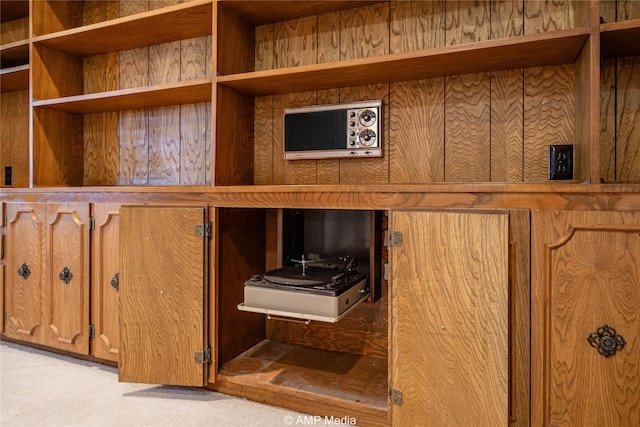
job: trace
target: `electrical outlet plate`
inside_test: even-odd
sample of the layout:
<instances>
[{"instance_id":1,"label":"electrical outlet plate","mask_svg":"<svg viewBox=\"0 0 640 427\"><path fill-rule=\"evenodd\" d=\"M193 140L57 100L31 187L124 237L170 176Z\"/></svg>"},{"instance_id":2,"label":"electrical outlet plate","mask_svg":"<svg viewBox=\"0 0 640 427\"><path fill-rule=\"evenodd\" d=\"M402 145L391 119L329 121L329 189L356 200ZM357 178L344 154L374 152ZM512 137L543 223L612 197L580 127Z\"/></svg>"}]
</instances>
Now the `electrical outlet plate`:
<instances>
[{"instance_id":1,"label":"electrical outlet plate","mask_svg":"<svg viewBox=\"0 0 640 427\"><path fill-rule=\"evenodd\" d=\"M573 180L573 160L574 154L573 149L573 145L550 145L548 148L548 180Z\"/></svg>"},{"instance_id":2,"label":"electrical outlet plate","mask_svg":"<svg viewBox=\"0 0 640 427\"><path fill-rule=\"evenodd\" d=\"M10 166L6 166L5 169L5 174L4 179L6 187L7 186L11 186L12 184L12 167Z\"/></svg>"}]
</instances>

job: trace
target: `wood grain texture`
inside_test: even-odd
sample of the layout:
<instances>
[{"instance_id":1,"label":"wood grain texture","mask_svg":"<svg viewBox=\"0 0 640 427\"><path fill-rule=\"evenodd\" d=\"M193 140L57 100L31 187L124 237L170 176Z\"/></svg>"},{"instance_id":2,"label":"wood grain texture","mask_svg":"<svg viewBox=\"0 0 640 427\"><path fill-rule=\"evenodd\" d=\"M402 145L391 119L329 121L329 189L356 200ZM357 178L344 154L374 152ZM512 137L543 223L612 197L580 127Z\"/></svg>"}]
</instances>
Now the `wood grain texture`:
<instances>
[{"instance_id":1,"label":"wood grain texture","mask_svg":"<svg viewBox=\"0 0 640 427\"><path fill-rule=\"evenodd\" d=\"M509 324L508 311L509 282L508 215L496 213L408 212L393 211L389 227L403 233L403 245L391 247L391 303L390 383L393 388L403 392L403 404L391 407L392 425L505 425L508 421Z\"/></svg>"},{"instance_id":2,"label":"wood grain texture","mask_svg":"<svg viewBox=\"0 0 640 427\"><path fill-rule=\"evenodd\" d=\"M490 167L491 163L490 144L490 77L488 73L447 77L445 83L445 180L449 182L489 182L491 174Z\"/></svg>"},{"instance_id":3,"label":"wood grain texture","mask_svg":"<svg viewBox=\"0 0 640 427\"><path fill-rule=\"evenodd\" d=\"M254 122L255 141L254 150L254 184L260 185L273 184L273 170L274 156L279 154L274 153L274 138L273 133L274 119L273 96L255 97Z\"/></svg>"},{"instance_id":4,"label":"wood grain texture","mask_svg":"<svg viewBox=\"0 0 640 427\"><path fill-rule=\"evenodd\" d=\"M119 155L117 135L117 113L103 113L101 114L88 114L84 116L84 170L83 185L118 185L118 159ZM101 92L118 89L118 78L117 67L118 55L114 53L84 57L83 62L83 70L84 94ZM119 3L114 1L87 1L83 9L83 25L88 25L119 17Z\"/></svg>"},{"instance_id":5,"label":"wood grain texture","mask_svg":"<svg viewBox=\"0 0 640 427\"><path fill-rule=\"evenodd\" d=\"M36 203L23 204L19 203L6 203L6 210L7 219L6 226L6 272L4 292L4 309L7 314L4 320L3 334L9 337L24 341L43 344L44 322L42 300L42 288L45 257L44 252L46 231L45 227L46 219L46 204ZM17 272L24 264L28 265L30 273L26 278L18 277Z\"/></svg>"},{"instance_id":6,"label":"wood grain texture","mask_svg":"<svg viewBox=\"0 0 640 427\"><path fill-rule=\"evenodd\" d=\"M321 64L340 60L340 12L318 15L318 56L317 63ZM340 181L340 159L324 159L316 161L316 182L319 184L338 184ZM325 104L338 104L340 101L340 89L328 89L316 91L316 104L320 105Z\"/></svg>"},{"instance_id":7,"label":"wood grain texture","mask_svg":"<svg viewBox=\"0 0 640 427\"><path fill-rule=\"evenodd\" d=\"M575 144L575 79L573 66L567 66L528 68L524 72L524 182L538 182L547 180L548 156L548 145L557 144Z\"/></svg>"},{"instance_id":8,"label":"wood grain texture","mask_svg":"<svg viewBox=\"0 0 640 427\"><path fill-rule=\"evenodd\" d=\"M274 69L274 27L273 23L268 25L259 26L255 28L255 71Z\"/></svg>"},{"instance_id":9,"label":"wood grain texture","mask_svg":"<svg viewBox=\"0 0 640 427\"><path fill-rule=\"evenodd\" d=\"M212 117L211 102L180 106L181 166L180 185L209 185L211 181L211 151L212 141L211 134L212 130L211 123ZM181 79L186 80L206 77L210 77L212 73L211 69L212 41L210 36L181 41Z\"/></svg>"},{"instance_id":10,"label":"wood grain texture","mask_svg":"<svg viewBox=\"0 0 640 427\"><path fill-rule=\"evenodd\" d=\"M25 17L9 21L4 20L0 25L0 33L2 40L1 44L5 45L6 44L18 41L25 40L29 38L29 17Z\"/></svg>"},{"instance_id":11,"label":"wood grain texture","mask_svg":"<svg viewBox=\"0 0 640 427\"><path fill-rule=\"evenodd\" d=\"M254 120L246 120L254 114L254 98L219 85L217 92L216 119L217 125L215 138L211 139L216 143L215 152L215 168L214 185L251 185L254 180L253 152L254 148Z\"/></svg>"},{"instance_id":12,"label":"wood grain texture","mask_svg":"<svg viewBox=\"0 0 640 427\"><path fill-rule=\"evenodd\" d=\"M81 186L84 174L83 155L83 122L81 116L45 109L33 109L33 181L36 186Z\"/></svg>"},{"instance_id":13,"label":"wood grain texture","mask_svg":"<svg viewBox=\"0 0 640 427\"><path fill-rule=\"evenodd\" d=\"M274 24L273 59L273 67L278 68L293 67L317 63L318 52L317 49L317 18L314 16L311 17Z\"/></svg>"},{"instance_id":14,"label":"wood grain texture","mask_svg":"<svg viewBox=\"0 0 640 427\"><path fill-rule=\"evenodd\" d=\"M218 303L213 314L216 318L216 324L218 337L217 346L217 362L219 367L232 360L264 339L266 315L262 314L242 312L236 306L244 301L244 287L239 285L255 274L265 273L266 233L265 211L256 209L218 209L217 235L218 241L215 275ZM246 236L252 236L249 240Z\"/></svg>"},{"instance_id":15,"label":"wood grain texture","mask_svg":"<svg viewBox=\"0 0 640 427\"><path fill-rule=\"evenodd\" d=\"M524 1L516 0L492 0L490 3L490 9L491 23L490 38L494 39L524 35L524 23L523 19L524 13Z\"/></svg>"},{"instance_id":16,"label":"wood grain texture","mask_svg":"<svg viewBox=\"0 0 640 427\"><path fill-rule=\"evenodd\" d=\"M389 54L389 32L388 28L389 6L386 2L375 5L341 11L340 60L372 57Z\"/></svg>"},{"instance_id":17,"label":"wood grain texture","mask_svg":"<svg viewBox=\"0 0 640 427\"><path fill-rule=\"evenodd\" d=\"M440 47L445 45L445 17L444 13L445 7L445 1L397 1L390 4L390 53L400 53Z\"/></svg>"},{"instance_id":18,"label":"wood grain texture","mask_svg":"<svg viewBox=\"0 0 640 427\"><path fill-rule=\"evenodd\" d=\"M616 182L616 70L616 60L602 60L600 70L600 155L601 153L600 162L601 167L600 172L602 179L606 182Z\"/></svg>"},{"instance_id":19,"label":"wood grain texture","mask_svg":"<svg viewBox=\"0 0 640 427\"><path fill-rule=\"evenodd\" d=\"M394 183L415 183L438 182L444 181L445 151L444 116L445 107L444 88L444 78L420 80L391 84L390 108L389 151L389 182Z\"/></svg>"},{"instance_id":20,"label":"wood grain texture","mask_svg":"<svg viewBox=\"0 0 640 427\"><path fill-rule=\"evenodd\" d=\"M17 92L1 93L0 98L0 167L3 172L8 165L12 167L12 188L29 187L29 140L30 136L29 127L29 91L19 91ZM5 187L5 179L0 180L0 187Z\"/></svg>"},{"instance_id":21,"label":"wood grain texture","mask_svg":"<svg viewBox=\"0 0 640 427\"><path fill-rule=\"evenodd\" d=\"M584 25L584 23L575 23L575 8L576 6L574 1L556 1L534 0L526 0L524 10L524 24L525 34L539 33L573 28L576 26Z\"/></svg>"},{"instance_id":22,"label":"wood grain texture","mask_svg":"<svg viewBox=\"0 0 640 427\"><path fill-rule=\"evenodd\" d=\"M89 240L89 204L58 204L48 203L47 208L46 253L44 293L45 344L50 347L85 355L89 355L89 310L90 280L89 259L90 255ZM60 276L66 266L72 275L68 284Z\"/></svg>"},{"instance_id":23,"label":"wood grain texture","mask_svg":"<svg viewBox=\"0 0 640 427\"><path fill-rule=\"evenodd\" d=\"M112 285L112 281L120 271L119 216L119 205L98 203L92 205L92 215L95 220L95 230L92 235L91 250L91 324L94 325L95 335L90 344L91 355L98 358L115 362L119 360L120 337L119 326L119 291Z\"/></svg>"},{"instance_id":24,"label":"wood grain texture","mask_svg":"<svg viewBox=\"0 0 640 427\"><path fill-rule=\"evenodd\" d=\"M204 382L204 366L194 363L194 352L204 350L204 320L205 240L194 233L194 226L205 222L205 208L133 207L123 206L120 210L120 306L121 346L119 370L119 381L178 385L202 386ZM175 272L180 272L181 280L175 281Z\"/></svg>"},{"instance_id":25,"label":"wood grain texture","mask_svg":"<svg viewBox=\"0 0 640 427\"><path fill-rule=\"evenodd\" d=\"M512 70L491 73L491 115L490 119L491 127L491 182L523 182L523 120L524 116L523 109L523 70Z\"/></svg>"},{"instance_id":26,"label":"wood grain texture","mask_svg":"<svg viewBox=\"0 0 640 427\"><path fill-rule=\"evenodd\" d=\"M632 0L619 0L616 2L617 8L617 20L619 21L635 19L640 18L640 6L639 2Z\"/></svg>"},{"instance_id":27,"label":"wood grain texture","mask_svg":"<svg viewBox=\"0 0 640 427\"><path fill-rule=\"evenodd\" d=\"M41 35L64 30L81 26L83 21L83 10L84 2L78 2L40 1L32 2L32 7L30 15L32 18L32 30L34 35Z\"/></svg>"},{"instance_id":28,"label":"wood grain texture","mask_svg":"<svg viewBox=\"0 0 640 427\"><path fill-rule=\"evenodd\" d=\"M462 0L447 3L445 17L445 44L448 46L490 39L491 31L490 0Z\"/></svg>"},{"instance_id":29,"label":"wood grain texture","mask_svg":"<svg viewBox=\"0 0 640 427\"><path fill-rule=\"evenodd\" d=\"M297 160L293 161L284 159L284 120L280 119L283 117L285 109L313 105L315 104L316 92L306 92L302 93L274 96L273 101L274 108L273 113L273 134L274 138L273 157L273 184L316 184L316 160Z\"/></svg>"},{"instance_id":30,"label":"wood grain texture","mask_svg":"<svg viewBox=\"0 0 640 427\"><path fill-rule=\"evenodd\" d=\"M119 119L118 132L120 144L120 160L119 185L146 185L149 181L149 142L148 113L142 109L134 111L123 111L119 113ZM119 74L119 89L142 87L149 85L149 47L145 47L118 52ZM136 0L134 1L120 2L120 16L128 16L148 10L148 0Z\"/></svg>"},{"instance_id":31,"label":"wood grain texture","mask_svg":"<svg viewBox=\"0 0 640 427\"><path fill-rule=\"evenodd\" d=\"M640 421L640 400L637 391L640 386L640 355L637 350L640 327L640 299L638 293L640 282L640 216L638 212L548 211L534 211L532 218L532 323L538 326L532 329L532 425L583 425L590 424L606 426L637 425ZM588 344L587 337L603 325L609 325L628 343L612 357L606 358Z\"/></svg>"},{"instance_id":32,"label":"wood grain texture","mask_svg":"<svg viewBox=\"0 0 640 427\"><path fill-rule=\"evenodd\" d=\"M149 139L149 185L180 185L181 168L181 127L180 106L170 106L150 110L148 113ZM149 85L155 85L167 83L175 83L181 81L181 40L149 46ZM179 0L165 0L161 1L153 0L148 3L150 10L177 4Z\"/></svg>"},{"instance_id":33,"label":"wood grain texture","mask_svg":"<svg viewBox=\"0 0 640 427\"><path fill-rule=\"evenodd\" d=\"M346 416L356 418L359 425L376 426L387 426L387 359L339 353L269 341L264 341L242 355L222 367L216 389L226 393L243 396L295 410L338 418Z\"/></svg>"},{"instance_id":34,"label":"wood grain texture","mask_svg":"<svg viewBox=\"0 0 640 427\"><path fill-rule=\"evenodd\" d=\"M629 57L627 58L619 58L617 62L616 113L616 180L620 182L640 182L640 128L638 124L640 120L640 57Z\"/></svg>"},{"instance_id":35,"label":"wood grain texture","mask_svg":"<svg viewBox=\"0 0 640 427\"><path fill-rule=\"evenodd\" d=\"M510 334L509 413L510 425L530 425L531 405L530 399L531 373L531 231L531 215L529 210L509 210L509 310Z\"/></svg>"}]
</instances>

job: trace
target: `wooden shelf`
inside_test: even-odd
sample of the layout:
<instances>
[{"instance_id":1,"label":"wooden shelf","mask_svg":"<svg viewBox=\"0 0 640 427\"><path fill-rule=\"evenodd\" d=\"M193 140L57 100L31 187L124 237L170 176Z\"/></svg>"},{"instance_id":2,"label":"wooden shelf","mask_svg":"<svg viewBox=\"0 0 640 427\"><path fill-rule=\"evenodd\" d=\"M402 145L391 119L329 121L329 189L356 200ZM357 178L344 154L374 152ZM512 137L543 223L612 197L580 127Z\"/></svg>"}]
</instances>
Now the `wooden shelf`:
<instances>
[{"instance_id":1,"label":"wooden shelf","mask_svg":"<svg viewBox=\"0 0 640 427\"><path fill-rule=\"evenodd\" d=\"M138 109L154 108L167 106L207 102L211 102L212 86L211 79L206 78L176 83L130 89L112 91L44 100L34 101L32 106L67 112L83 114Z\"/></svg>"},{"instance_id":2,"label":"wooden shelf","mask_svg":"<svg viewBox=\"0 0 640 427\"><path fill-rule=\"evenodd\" d=\"M456 45L420 51L329 63L236 74L218 77L216 82L242 92L257 96L287 93L400 81L406 81L444 76L571 63L575 62L589 35L589 27L574 29Z\"/></svg>"},{"instance_id":3,"label":"wooden shelf","mask_svg":"<svg viewBox=\"0 0 640 427\"><path fill-rule=\"evenodd\" d=\"M606 23L601 25L601 56L606 59L622 57L635 56L640 55L640 19L634 19L625 21Z\"/></svg>"},{"instance_id":4,"label":"wooden shelf","mask_svg":"<svg viewBox=\"0 0 640 427\"><path fill-rule=\"evenodd\" d=\"M256 26L295 19L359 7L384 2L379 0L375 1L293 1L289 0L287 1L220 1L219 3L252 25Z\"/></svg>"},{"instance_id":5,"label":"wooden shelf","mask_svg":"<svg viewBox=\"0 0 640 427\"><path fill-rule=\"evenodd\" d=\"M4 69L21 65L29 64L29 40L23 40L16 42L0 45L0 66Z\"/></svg>"},{"instance_id":6,"label":"wooden shelf","mask_svg":"<svg viewBox=\"0 0 640 427\"><path fill-rule=\"evenodd\" d=\"M25 0L11 1L4 0L0 2L0 18L2 23L7 22L18 19L28 17L29 13L29 1Z\"/></svg>"},{"instance_id":7,"label":"wooden shelf","mask_svg":"<svg viewBox=\"0 0 640 427\"><path fill-rule=\"evenodd\" d=\"M364 425L376 424L387 420L387 359L333 352L271 341L264 341L221 367L215 388L232 394L240 393L246 397L282 406L285 401L295 409L325 415L337 415L332 411L343 412L355 418ZM296 403L307 406L305 408L297 408Z\"/></svg>"},{"instance_id":8,"label":"wooden shelf","mask_svg":"<svg viewBox=\"0 0 640 427\"><path fill-rule=\"evenodd\" d=\"M3 93L27 90L29 86L29 65L28 64L0 70L0 91Z\"/></svg>"},{"instance_id":9,"label":"wooden shelf","mask_svg":"<svg viewBox=\"0 0 640 427\"><path fill-rule=\"evenodd\" d=\"M105 53L125 50L208 35L212 34L212 0L194 0L186 3L98 23L40 36L34 37L33 41L37 44L79 56L88 56Z\"/></svg>"}]
</instances>

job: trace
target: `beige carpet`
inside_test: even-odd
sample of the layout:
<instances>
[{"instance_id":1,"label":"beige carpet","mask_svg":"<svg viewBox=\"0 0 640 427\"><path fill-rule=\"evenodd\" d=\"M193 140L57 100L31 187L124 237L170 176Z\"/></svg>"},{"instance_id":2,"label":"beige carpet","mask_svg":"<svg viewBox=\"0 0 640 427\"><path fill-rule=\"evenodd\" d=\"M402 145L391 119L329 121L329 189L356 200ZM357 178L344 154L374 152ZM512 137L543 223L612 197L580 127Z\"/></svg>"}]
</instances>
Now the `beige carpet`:
<instances>
[{"instance_id":1,"label":"beige carpet","mask_svg":"<svg viewBox=\"0 0 640 427\"><path fill-rule=\"evenodd\" d=\"M89 427L93 426L118 427L159 426L264 427L296 425L326 425L325 421L284 409L261 404L202 389L139 384L118 383L116 368L79 360L7 342L0 342L0 427L25 426L74 426Z\"/></svg>"}]
</instances>

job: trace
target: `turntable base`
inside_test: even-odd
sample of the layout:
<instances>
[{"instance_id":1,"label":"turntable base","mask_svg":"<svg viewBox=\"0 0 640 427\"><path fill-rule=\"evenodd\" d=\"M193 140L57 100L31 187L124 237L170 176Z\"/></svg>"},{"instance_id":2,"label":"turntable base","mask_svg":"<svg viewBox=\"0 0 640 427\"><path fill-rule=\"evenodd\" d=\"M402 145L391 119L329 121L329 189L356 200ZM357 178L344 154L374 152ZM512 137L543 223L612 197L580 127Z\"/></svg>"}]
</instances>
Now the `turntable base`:
<instances>
[{"instance_id":1,"label":"turntable base","mask_svg":"<svg viewBox=\"0 0 640 427\"><path fill-rule=\"evenodd\" d=\"M304 287L299 291L294 290L270 287L256 281L247 281L244 290L244 303L238 305L239 310L266 314L275 316L335 323L347 314L361 302L368 297L369 293L366 289L366 278L363 278L353 284L350 288L339 295L333 295L329 293L317 293L306 292Z\"/></svg>"}]
</instances>

